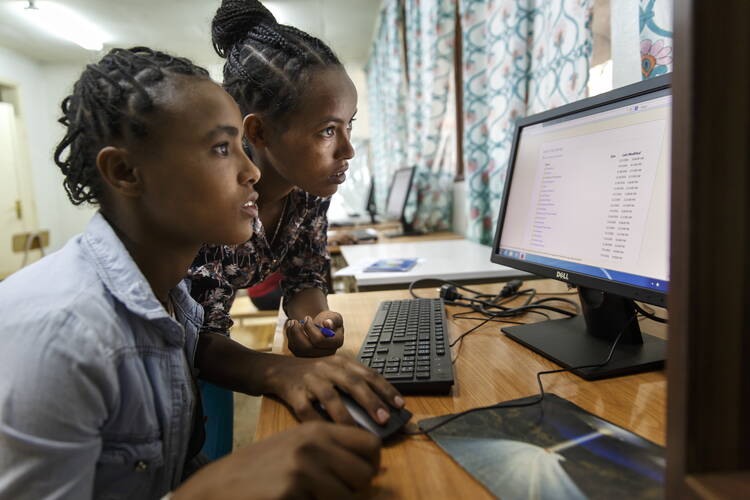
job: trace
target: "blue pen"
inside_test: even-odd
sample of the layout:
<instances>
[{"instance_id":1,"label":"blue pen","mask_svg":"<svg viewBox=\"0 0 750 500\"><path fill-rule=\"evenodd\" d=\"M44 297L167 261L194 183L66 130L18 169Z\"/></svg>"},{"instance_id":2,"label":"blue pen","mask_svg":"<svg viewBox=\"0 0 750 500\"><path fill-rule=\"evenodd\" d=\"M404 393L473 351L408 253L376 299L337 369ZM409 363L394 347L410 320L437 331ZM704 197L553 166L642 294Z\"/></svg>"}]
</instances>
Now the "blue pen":
<instances>
[{"instance_id":1,"label":"blue pen","mask_svg":"<svg viewBox=\"0 0 750 500\"><path fill-rule=\"evenodd\" d=\"M314 325L319 328L325 337L330 337L328 338L335 336L335 332L329 328L318 325ZM304 325L305 321L301 319L300 324Z\"/></svg>"}]
</instances>

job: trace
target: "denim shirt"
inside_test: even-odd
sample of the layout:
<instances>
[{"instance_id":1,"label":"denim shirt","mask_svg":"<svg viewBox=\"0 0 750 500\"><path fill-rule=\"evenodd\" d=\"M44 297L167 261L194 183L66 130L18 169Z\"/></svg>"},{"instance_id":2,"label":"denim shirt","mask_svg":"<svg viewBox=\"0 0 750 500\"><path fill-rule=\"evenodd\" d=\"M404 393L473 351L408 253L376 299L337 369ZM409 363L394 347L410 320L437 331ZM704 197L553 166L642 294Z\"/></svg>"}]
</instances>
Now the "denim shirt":
<instances>
[{"instance_id":1,"label":"denim shirt","mask_svg":"<svg viewBox=\"0 0 750 500\"><path fill-rule=\"evenodd\" d=\"M102 216L96 213L84 233L70 240L61 250L16 273L0 284L0 499L62 498L79 499L159 498L180 484L190 436L195 402L193 377L197 375L194 362L198 331L203 319L202 309L190 296L185 281L171 291L176 321L167 314L115 232Z\"/></svg>"}]
</instances>

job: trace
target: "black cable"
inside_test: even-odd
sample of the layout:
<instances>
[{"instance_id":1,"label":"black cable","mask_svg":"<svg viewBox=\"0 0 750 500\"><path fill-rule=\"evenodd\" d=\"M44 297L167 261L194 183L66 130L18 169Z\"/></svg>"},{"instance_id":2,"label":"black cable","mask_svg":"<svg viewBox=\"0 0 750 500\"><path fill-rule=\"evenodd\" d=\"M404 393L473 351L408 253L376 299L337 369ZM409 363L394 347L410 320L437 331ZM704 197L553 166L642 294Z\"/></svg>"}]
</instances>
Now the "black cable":
<instances>
[{"instance_id":1,"label":"black cable","mask_svg":"<svg viewBox=\"0 0 750 500\"><path fill-rule=\"evenodd\" d=\"M474 408L452 415L441 422L427 429L412 432L408 431L401 431L406 435L420 435L427 434L450 422L468 414L489 409L528 407L542 402L545 396L544 388L541 380L541 376L550 374L566 372L588 368L597 368L602 367L609 363L622 336L629 326L638 317L634 314L629 321L625 324L613 342L606 359L600 363L588 365L583 365L564 369L550 370L537 372L536 377L540 392L536 400L520 403L502 402L487 406Z\"/></svg>"},{"instance_id":2,"label":"black cable","mask_svg":"<svg viewBox=\"0 0 750 500\"><path fill-rule=\"evenodd\" d=\"M492 296L450 281L437 278L422 278L411 282L408 289L410 294L413 298L421 298L413 290L417 283L428 282L434 282L451 285L459 289L473 293L475 297L458 296L464 300L479 304L484 307L475 306L475 310L480 313L495 317L513 317L535 309L545 309L572 317L578 315L578 306L575 302L562 298L547 298L531 302L537 293L535 289L517 290L522 284L519 279L507 283L504 290L514 283L516 292L506 297L502 297L503 301L497 302L501 297L503 290L495 296L493 301L485 301L476 297ZM573 313L564 309L548 306L535 306L541 303L554 300L568 303L577 310ZM530 295L524 305L514 308L508 308L501 305L516 298L521 295ZM444 300L446 304L468 306L456 301ZM492 312L486 309L498 309L502 312Z\"/></svg>"},{"instance_id":3,"label":"black cable","mask_svg":"<svg viewBox=\"0 0 750 500\"><path fill-rule=\"evenodd\" d=\"M669 322L667 319L659 317L647 311L640 306L634 301L634 308L643 316L654 321L665 324Z\"/></svg>"}]
</instances>

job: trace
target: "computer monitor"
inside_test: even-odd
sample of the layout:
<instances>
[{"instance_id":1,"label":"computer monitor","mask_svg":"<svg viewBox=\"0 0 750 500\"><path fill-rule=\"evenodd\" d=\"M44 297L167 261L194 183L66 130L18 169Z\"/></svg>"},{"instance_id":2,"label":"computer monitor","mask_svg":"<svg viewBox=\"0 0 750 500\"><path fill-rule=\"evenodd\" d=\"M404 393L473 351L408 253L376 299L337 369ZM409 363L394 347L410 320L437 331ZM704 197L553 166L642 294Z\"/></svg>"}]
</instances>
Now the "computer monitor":
<instances>
[{"instance_id":1,"label":"computer monitor","mask_svg":"<svg viewBox=\"0 0 750 500\"><path fill-rule=\"evenodd\" d=\"M329 227L334 228L355 226L369 224L375 224L378 222L377 215L377 208L375 200L374 188L374 177L370 177L368 190L363 207L364 211L367 215L362 214L358 212L354 213L346 213L345 217L341 217L343 201L341 200L332 200L331 205L331 209L329 209ZM339 215L338 217L333 215L334 209L334 203L337 201L339 202L335 209Z\"/></svg>"},{"instance_id":2,"label":"computer monitor","mask_svg":"<svg viewBox=\"0 0 750 500\"><path fill-rule=\"evenodd\" d=\"M375 197L375 182L374 175L371 179L369 187L368 192L365 211L367 212L370 218L370 222L373 224L377 224L377 207Z\"/></svg>"},{"instance_id":3,"label":"computer monitor","mask_svg":"<svg viewBox=\"0 0 750 500\"><path fill-rule=\"evenodd\" d=\"M615 338L624 331L610 362L604 367L573 371L584 378L593 379L662 368L666 352L665 340L641 333L632 299L664 307L669 283L669 233L671 130L671 94L669 74L518 120L516 127L491 258L493 262L578 286L583 315L568 319L552 320L501 329L511 338L566 368L600 363L606 358Z\"/></svg>"},{"instance_id":4,"label":"computer monitor","mask_svg":"<svg viewBox=\"0 0 750 500\"><path fill-rule=\"evenodd\" d=\"M402 231L398 232L386 233L385 236L390 237L404 236L422 234L421 231L415 230L411 222L406 220L405 211L407 203L413 182L415 171L415 167L406 167L398 170L394 173L388 195L385 212L386 219L395 220L400 220L402 227Z\"/></svg>"}]
</instances>

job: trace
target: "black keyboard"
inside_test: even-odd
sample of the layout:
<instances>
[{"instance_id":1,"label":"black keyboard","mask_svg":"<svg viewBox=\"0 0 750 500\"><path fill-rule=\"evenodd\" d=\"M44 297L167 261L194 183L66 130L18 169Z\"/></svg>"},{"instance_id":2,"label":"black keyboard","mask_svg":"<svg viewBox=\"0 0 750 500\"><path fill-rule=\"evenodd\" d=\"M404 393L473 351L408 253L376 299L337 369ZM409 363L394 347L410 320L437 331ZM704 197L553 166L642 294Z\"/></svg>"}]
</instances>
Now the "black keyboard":
<instances>
[{"instance_id":1,"label":"black keyboard","mask_svg":"<svg viewBox=\"0 0 750 500\"><path fill-rule=\"evenodd\" d=\"M402 393L448 393L454 382L450 349L448 345L447 326L443 299L420 299L385 301L381 303L358 355L359 362L379 372Z\"/></svg>"}]
</instances>

